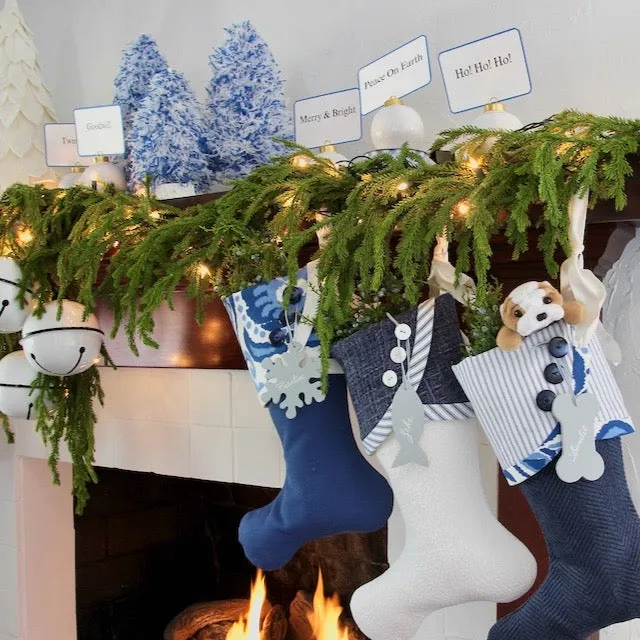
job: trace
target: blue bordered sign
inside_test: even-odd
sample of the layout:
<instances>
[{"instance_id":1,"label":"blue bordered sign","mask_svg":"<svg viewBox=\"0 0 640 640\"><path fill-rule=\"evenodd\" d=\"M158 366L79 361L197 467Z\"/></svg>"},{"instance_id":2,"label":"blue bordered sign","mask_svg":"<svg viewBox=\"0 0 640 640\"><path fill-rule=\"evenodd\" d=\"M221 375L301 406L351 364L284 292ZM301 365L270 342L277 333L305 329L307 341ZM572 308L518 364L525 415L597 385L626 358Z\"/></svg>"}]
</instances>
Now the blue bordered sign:
<instances>
[{"instance_id":1,"label":"blue bordered sign","mask_svg":"<svg viewBox=\"0 0 640 640\"><path fill-rule=\"evenodd\" d=\"M91 156L101 156L124 155L125 149L121 109L119 105L98 106L78 108L74 110L74 115L78 149L78 155L82 157Z\"/></svg>"},{"instance_id":2,"label":"blue bordered sign","mask_svg":"<svg viewBox=\"0 0 640 640\"><path fill-rule=\"evenodd\" d=\"M439 60L450 109L454 113L464 112L487 104L492 101L506 100L531 93L531 81L526 56L520 31L516 27L444 51L439 54Z\"/></svg>"},{"instance_id":3,"label":"blue bordered sign","mask_svg":"<svg viewBox=\"0 0 640 640\"><path fill-rule=\"evenodd\" d=\"M357 88L353 88L315 96L296 101L294 105L294 115L295 137L297 143L310 148L318 147L328 143L335 144L359 140L362 135L360 107L360 93Z\"/></svg>"},{"instance_id":4,"label":"blue bordered sign","mask_svg":"<svg viewBox=\"0 0 640 640\"><path fill-rule=\"evenodd\" d=\"M46 161L49 167L61 167L88 166L91 160L79 156L77 150L77 144L75 124L71 123L49 123L44 126L45 149Z\"/></svg>"},{"instance_id":5,"label":"blue bordered sign","mask_svg":"<svg viewBox=\"0 0 640 640\"><path fill-rule=\"evenodd\" d=\"M392 96L400 98L428 85L431 81L431 73L426 36L422 35L409 42L393 50L362 68L358 72L358 79L361 97L361 107L363 116L384 105L386 100Z\"/></svg>"}]
</instances>

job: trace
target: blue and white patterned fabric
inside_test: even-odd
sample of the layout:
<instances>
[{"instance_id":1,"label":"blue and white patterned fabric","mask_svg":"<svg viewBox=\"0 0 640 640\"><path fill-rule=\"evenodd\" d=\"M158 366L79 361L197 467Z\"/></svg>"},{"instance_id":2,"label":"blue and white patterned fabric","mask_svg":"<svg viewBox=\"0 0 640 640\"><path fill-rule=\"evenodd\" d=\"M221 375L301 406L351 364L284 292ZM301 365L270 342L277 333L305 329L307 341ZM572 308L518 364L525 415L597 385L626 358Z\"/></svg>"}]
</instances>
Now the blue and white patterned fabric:
<instances>
[{"instance_id":1,"label":"blue and white patterned fabric","mask_svg":"<svg viewBox=\"0 0 640 640\"><path fill-rule=\"evenodd\" d=\"M546 346L553 337L564 337L570 345L574 345L574 329L562 320L525 338L522 346L513 351L504 351L497 348L476 356L468 357L452 368L471 403L492 445L508 483L514 485L521 483L537 473L553 460L562 449L562 438L559 425L550 411L543 411L536 405L536 397L541 390L550 389L556 393L595 394L600 404L600 412L594 424L594 434L597 439L606 439L632 433L634 429L619 389L614 379L599 342L595 336L585 348L573 347L561 361L551 356ZM544 369L552 362L557 362L565 374L563 383L552 385L544 379Z\"/></svg>"},{"instance_id":2,"label":"blue and white patterned fabric","mask_svg":"<svg viewBox=\"0 0 640 640\"><path fill-rule=\"evenodd\" d=\"M284 334L287 329L287 323L282 302L284 292L289 280L283 277L264 284L256 284L231 295L223 301L231 320L248 367L251 376L259 393L265 388L266 371L263 363L277 354L283 354L287 349L289 340L283 340L276 343L272 340L273 332ZM302 316L309 286L308 275L309 266L305 266L298 273L298 295L293 298L288 310L288 320L292 329L296 323L303 322ZM319 355L319 342L315 331L311 331L305 345L313 352Z\"/></svg>"}]
</instances>

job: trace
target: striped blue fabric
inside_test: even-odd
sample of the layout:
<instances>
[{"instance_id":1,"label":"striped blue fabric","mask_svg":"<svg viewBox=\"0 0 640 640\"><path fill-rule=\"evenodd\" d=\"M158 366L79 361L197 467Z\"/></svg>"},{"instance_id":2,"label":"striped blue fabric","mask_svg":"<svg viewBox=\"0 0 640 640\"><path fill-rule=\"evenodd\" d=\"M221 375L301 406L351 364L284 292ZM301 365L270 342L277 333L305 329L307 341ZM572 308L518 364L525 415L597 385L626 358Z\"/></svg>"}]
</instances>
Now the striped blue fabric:
<instances>
[{"instance_id":1,"label":"striped blue fabric","mask_svg":"<svg viewBox=\"0 0 640 640\"><path fill-rule=\"evenodd\" d=\"M541 390L550 389L556 393L593 393L599 399L601 410L594 425L594 434L599 440L631 433L634 429L621 395L597 338L593 338L588 347L582 348L573 347L563 359L555 359L548 353L547 344L553 337L562 336L573 346L574 329L561 320L527 337L521 347L513 351L503 351L497 348L477 356L467 358L452 369L468 397L492 445L507 480L510 484L518 484L541 470L559 454L562 444L560 428L551 413L540 410L536 404L536 397ZM544 378L544 367L556 361L564 372L564 383L551 386Z\"/></svg>"}]
</instances>

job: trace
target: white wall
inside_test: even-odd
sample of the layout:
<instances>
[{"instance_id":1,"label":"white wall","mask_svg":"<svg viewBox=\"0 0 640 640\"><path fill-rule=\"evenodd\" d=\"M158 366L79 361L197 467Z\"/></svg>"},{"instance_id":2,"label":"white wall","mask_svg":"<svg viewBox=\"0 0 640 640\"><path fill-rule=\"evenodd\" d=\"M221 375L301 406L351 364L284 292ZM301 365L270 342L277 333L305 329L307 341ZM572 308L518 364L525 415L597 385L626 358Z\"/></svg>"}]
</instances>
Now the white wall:
<instances>
[{"instance_id":1,"label":"white wall","mask_svg":"<svg viewBox=\"0 0 640 640\"><path fill-rule=\"evenodd\" d=\"M112 85L123 46L144 31L156 37L170 64L185 73L201 96L209 76L207 57L213 47L224 40L223 26L248 17L269 43L286 76L290 100L357 85L357 68L422 32L428 36L433 75L432 83L406 100L422 113L430 142L437 131L472 120L474 112L453 116L449 113L437 62L438 51L514 26L521 30L532 76L533 93L515 100L510 107L525 122L538 120L567 107L631 117L640 115L640 89L636 81L638 52L637 27L640 20L640 4L631 0L540 0L534 4L509 0L397 0L393 2L366 0L233 0L82 0L18 0L38 45L46 80L53 94L60 121L70 120L74 106L109 103L113 95ZM345 156L370 147L368 139L344 147ZM368 132L369 115L363 127Z\"/></svg>"}]
</instances>

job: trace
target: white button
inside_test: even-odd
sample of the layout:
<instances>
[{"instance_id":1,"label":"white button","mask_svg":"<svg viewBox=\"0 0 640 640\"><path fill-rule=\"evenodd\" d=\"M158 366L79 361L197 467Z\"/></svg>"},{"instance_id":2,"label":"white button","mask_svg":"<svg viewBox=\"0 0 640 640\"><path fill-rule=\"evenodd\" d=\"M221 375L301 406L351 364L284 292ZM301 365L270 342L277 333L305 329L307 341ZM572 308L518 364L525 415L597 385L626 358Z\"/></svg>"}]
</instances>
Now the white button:
<instances>
[{"instance_id":1,"label":"white button","mask_svg":"<svg viewBox=\"0 0 640 640\"><path fill-rule=\"evenodd\" d=\"M391 370L387 370L382 376L382 380L384 385L391 388L395 386L398 381L398 377L395 372Z\"/></svg>"},{"instance_id":2,"label":"white button","mask_svg":"<svg viewBox=\"0 0 640 640\"><path fill-rule=\"evenodd\" d=\"M399 364L404 362L407 358L407 353L405 349L401 347L397 346L391 350L390 355L391 360L395 363Z\"/></svg>"},{"instance_id":3,"label":"white button","mask_svg":"<svg viewBox=\"0 0 640 640\"><path fill-rule=\"evenodd\" d=\"M412 336L412 331L409 325L403 323L398 325L395 329L395 335L397 339L402 340L407 340Z\"/></svg>"}]
</instances>

